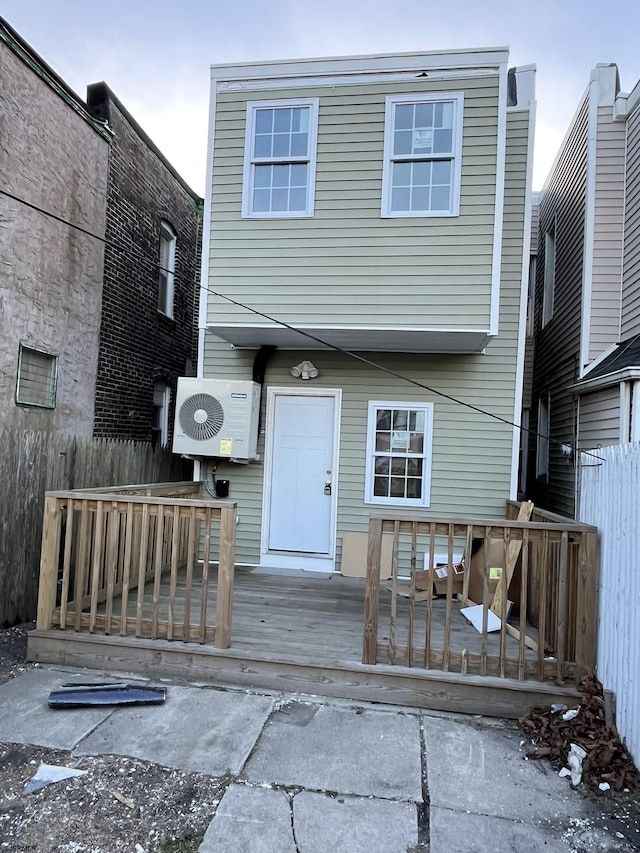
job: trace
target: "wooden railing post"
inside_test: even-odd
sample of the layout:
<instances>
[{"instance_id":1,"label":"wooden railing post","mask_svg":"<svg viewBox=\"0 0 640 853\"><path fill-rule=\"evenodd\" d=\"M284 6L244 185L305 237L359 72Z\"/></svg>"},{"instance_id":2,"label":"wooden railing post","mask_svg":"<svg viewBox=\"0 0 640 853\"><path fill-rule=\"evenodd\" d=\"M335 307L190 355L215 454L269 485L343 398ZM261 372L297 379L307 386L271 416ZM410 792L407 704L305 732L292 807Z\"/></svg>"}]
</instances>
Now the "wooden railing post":
<instances>
[{"instance_id":1,"label":"wooden railing post","mask_svg":"<svg viewBox=\"0 0 640 853\"><path fill-rule=\"evenodd\" d=\"M582 532L579 549L577 588L575 657L576 665L576 680L578 681L585 675L593 674L595 667L597 623L596 600L597 566L597 534L593 532Z\"/></svg>"},{"instance_id":2,"label":"wooden railing post","mask_svg":"<svg viewBox=\"0 0 640 853\"><path fill-rule=\"evenodd\" d=\"M377 660L377 649L380 571L381 561L382 531L382 518L371 518L369 523L367 561L365 588L365 613L363 643L363 664L375 664Z\"/></svg>"},{"instance_id":3,"label":"wooden railing post","mask_svg":"<svg viewBox=\"0 0 640 853\"><path fill-rule=\"evenodd\" d=\"M216 613L215 647L224 649L230 646L235 561L236 529L236 505L223 507L221 511L218 580Z\"/></svg>"},{"instance_id":4,"label":"wooden railing post","mask_svg":"<svg viewBox=\"0 0 640 853\"><path fill-rule=\"evenodd\" d=\"M58 498L47 496L45 498L38 597L37 616L36 626L38 630L48 630L52 627L53 615L56 605L57 581L61 532L61 515L58 504Z\"/></svg>"}]
</instances>

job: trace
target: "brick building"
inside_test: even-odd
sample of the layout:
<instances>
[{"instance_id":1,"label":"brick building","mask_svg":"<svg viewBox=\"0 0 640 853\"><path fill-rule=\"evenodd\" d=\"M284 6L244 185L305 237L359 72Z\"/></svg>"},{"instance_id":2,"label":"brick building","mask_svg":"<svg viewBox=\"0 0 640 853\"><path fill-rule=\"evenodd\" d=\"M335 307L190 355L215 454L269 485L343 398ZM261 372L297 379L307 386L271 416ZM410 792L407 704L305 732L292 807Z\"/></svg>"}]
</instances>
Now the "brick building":
<instances>
[{"instance_id":1,"label":"brick building","mask_svg":"<svg viewBox=\"0 0 640 853\"><path fill-rule=\"evenodd\" d=\"M105 83L96 83L87 88L87 103L93 116L105 122L113 134L109 158L102 313L96 387L94 436L170 442L177 376L193 374L196 357L195 319L197 310L202 212L202 201L181 178Z\"/></svg>"}]
</instances>

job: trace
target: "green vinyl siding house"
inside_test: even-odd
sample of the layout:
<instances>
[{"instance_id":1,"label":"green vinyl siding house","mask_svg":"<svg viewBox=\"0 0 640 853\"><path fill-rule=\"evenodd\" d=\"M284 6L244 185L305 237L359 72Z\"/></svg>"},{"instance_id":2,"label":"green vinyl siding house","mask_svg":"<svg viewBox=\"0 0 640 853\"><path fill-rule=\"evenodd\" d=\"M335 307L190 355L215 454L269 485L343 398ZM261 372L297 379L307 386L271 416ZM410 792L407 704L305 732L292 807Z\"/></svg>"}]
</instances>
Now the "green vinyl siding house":
<instances>
[{"instance_id":1,"label":"green vinyl siding house","mask_svg":"<svg viewBox=\"0 0 640 853\"><path fill-rule=\"evenodd\" d=\"M261 410L256 457L237 464L231 443L220 442L220 456L200 460L199 477L229 480L229 497L238 503L237 562L268 567L339 571L344 534L366 531L369 515L383 509L428 515L504 517L506 499L516 499L530 224L530 186L534 112L534 67L508 69L508 50L496 49L320 59L212 67L208 177L206 194L198 378L253 381L260 385Z\"/></svg>"}]
</instances>

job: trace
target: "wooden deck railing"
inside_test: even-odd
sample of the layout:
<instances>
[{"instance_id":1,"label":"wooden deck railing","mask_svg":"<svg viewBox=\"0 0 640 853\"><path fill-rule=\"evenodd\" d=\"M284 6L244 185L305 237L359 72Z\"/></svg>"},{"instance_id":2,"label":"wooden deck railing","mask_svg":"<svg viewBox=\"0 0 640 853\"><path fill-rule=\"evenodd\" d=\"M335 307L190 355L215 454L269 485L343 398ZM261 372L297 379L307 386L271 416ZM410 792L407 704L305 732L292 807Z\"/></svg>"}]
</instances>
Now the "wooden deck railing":
<instances>
[{"instance_id":1,"label":"wooden deck railing","mask_svg":"<svg viewBox=\"0 0 640 853\"><path fill-rule=\"evenodd\" d=\"M200 482L141 485L47 493L45 500L37 622L37 629L68 628L155 639L212 642L219 648L229 647L234 574L237 504L229 501L202 501ZM207 608L211 562L218 562L215 627L209 623ZM218 561L211 558L214 541L218 543ZM202 542L202 564L197 557Z\"/></svg>"},{"instance_id":2,"label":"wooden deck railing","mask_svg":"<svg viewBox=\"0 0 640 853\"><path fill-rule=\"evenodd\" d=\"M363 650L363 664L388 663L466 674L492 675L521 680L553 681L562 684L593 672L595 666L597 529L556 516L534 512L533 521L423 518L389 515L371 517L369 527ZM390 587L391 596L389 625L380 626L380 573L383 534L393 536ZM434 600L435 554L447 554L446 596ZM518 590L510 589L506 571L492 572L492 567L513 564L518 556ZM480 604L479 632L462 619L460 608ZM464 554L461 593L454 594L455 576L452 569L455 553ZM475 573L476 600L470 600L472 553ZM488 621L497 615L500 631L490 632ZM507 515L517 515L518 504L508 504ZM496 540L504 558L496 561ZM405 597L400 597L403 576L409 579L405 582ZM493 576L501 574L496 586ZM429 556L422 564L425 551Z\"/></svg>"}]
</instances>

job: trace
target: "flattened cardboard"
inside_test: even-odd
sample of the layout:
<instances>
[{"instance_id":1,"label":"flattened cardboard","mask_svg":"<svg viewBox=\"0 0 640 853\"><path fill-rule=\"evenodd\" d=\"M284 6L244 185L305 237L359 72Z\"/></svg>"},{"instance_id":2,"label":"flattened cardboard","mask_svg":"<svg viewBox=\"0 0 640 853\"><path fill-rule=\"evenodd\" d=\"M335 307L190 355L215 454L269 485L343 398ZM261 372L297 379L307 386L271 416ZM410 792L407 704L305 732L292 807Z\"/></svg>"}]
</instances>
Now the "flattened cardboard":
<instances>
[{"instance_id":1,"label":"flattened cardboard","mask_svg":"<svg viewBox=\"0 0 640 853\"><path fill-rule=\"evenodd\" d=\"M479 604L483 602L483 583L485 564L485 551L481 540L474 540L470 565L469 591L468 596L470 601ZM505 570L505 548L503 539L491 539L489 546L489 603L493 600L494 595L499 583L501 583L502 572L495 571L498 569ZM508 590L508 598L517 603L520 598L520 575L518 562Z\"/></svg>"},{"instance_id":2,"label":"flattened cardboard","mask_svg":"<svg viewBox=\"0 0 640 853\"><path fill-rule=\"evenodd\" d=\"M343 534L342 545L341 572L342 576L365 578L366 574L368 539L368 532L348 532ZM385 580L391 578L391 571L393 540L393 534L383 534L382 539L380 579Z\"/></svg>"}]
</instances>

